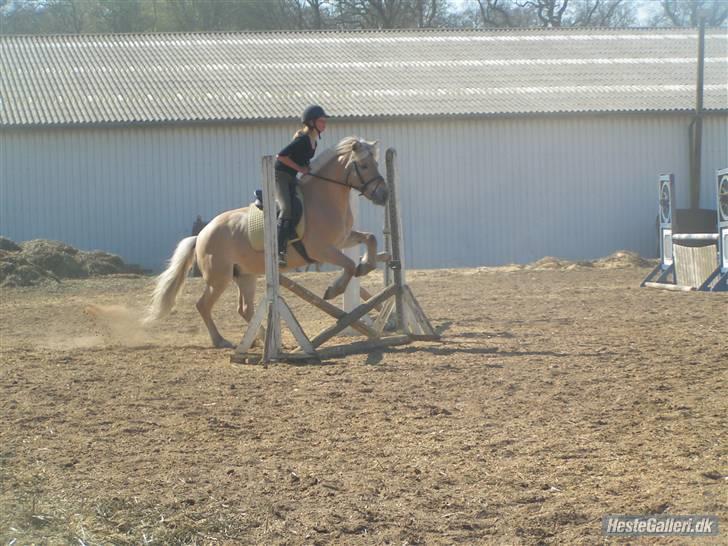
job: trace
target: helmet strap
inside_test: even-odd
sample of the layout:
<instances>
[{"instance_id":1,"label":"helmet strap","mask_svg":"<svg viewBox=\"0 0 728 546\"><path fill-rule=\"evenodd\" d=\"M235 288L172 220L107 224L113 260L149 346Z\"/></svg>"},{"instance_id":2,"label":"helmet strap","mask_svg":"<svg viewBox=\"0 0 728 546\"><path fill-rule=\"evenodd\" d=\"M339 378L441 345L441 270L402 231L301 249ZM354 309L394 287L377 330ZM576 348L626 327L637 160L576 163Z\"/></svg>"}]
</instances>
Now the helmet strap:
<instances>
[{"instance_id":1,"label":"helmet strap","mask_svg":"<svg viewBox=\"0 0 728 546\"><path fill-rule=\"evenodd\" d=\"M316 125L316 121L321 118L317 118L311 122L311 126L312 130L316 131L319 140L322 138L321 134L322 136L323 131L319 131Z\"/></svg>"}]
</instances>

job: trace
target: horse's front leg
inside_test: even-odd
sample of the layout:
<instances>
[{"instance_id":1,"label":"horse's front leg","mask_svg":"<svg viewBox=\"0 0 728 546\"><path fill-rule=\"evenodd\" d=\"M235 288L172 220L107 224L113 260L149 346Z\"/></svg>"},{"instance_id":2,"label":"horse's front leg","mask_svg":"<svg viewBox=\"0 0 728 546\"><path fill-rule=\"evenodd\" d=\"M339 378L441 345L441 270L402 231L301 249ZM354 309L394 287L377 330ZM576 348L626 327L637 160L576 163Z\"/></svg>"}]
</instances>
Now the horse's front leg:
<instances>
[{"instance_id":1,"label":"horse's front leg","mask_svg":"<svg viewBox=\"0 0 728 546\"><path fill-rule=\"evenodd\" d=\"M325 291L323 298L328 300L342 294L345 290L351 278L356 275L357 268L354 262L333 245L327 245L315 250L311 249L309 253L312 257L318 261L342 267L343 271L329 287Z\"/></svg>"},{"instance_id":2,"label":"horse's front leg","mask_svg":"<svg viewBox=\"0 0 728 546\"><path fill-rule=\"evenodd\" d=\"M355 276L360 277L367 274L376 268L376 263L378 258L377 251L377 243L376 238L372 233L360 232L352 230L343 247L348 248L361 244L366 244L366 251L356 269Z\"/></svg>"}]
</instances>

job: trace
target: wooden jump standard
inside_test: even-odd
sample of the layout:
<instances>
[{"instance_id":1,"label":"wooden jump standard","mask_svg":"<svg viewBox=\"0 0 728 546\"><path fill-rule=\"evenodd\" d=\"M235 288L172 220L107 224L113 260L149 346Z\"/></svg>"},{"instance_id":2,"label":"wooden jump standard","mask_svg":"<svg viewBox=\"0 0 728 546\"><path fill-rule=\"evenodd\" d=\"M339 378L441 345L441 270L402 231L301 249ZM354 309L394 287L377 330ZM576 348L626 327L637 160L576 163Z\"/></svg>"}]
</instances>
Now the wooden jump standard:
<instances>
[{"instance_id":1,"label":"wooden jump standard","mask_svg":"<svg viewBox=\"0 0 728 546\"><path fill-rule=\"evenodd\" d=\"M275 211L274 191L273 156L264 156L262 168L265 236L266 292L258 306L242 340L231 358L234 363L267 363L275 361L316 361L375 350L382 347L406 344L416 340L435 341L439 338L406 282L405 277L397 188L397 178L394 164L396 153L392 148L386 151L387 178L389 195L385 216L385 248L388 254L385 272L385 287L373 296L362 289L362 296L366 301L348 313L328 302L279 272L276 253L277 245L276 217L268 211ZM310 339L306 334L283 297L279 293L280 285L336 319L335 323ZM367 340L327 347L320 347L349 326L365 336ZM282 318L296 339L298 346L293 352L282 352L280 323ZM264 319L266 324L262 354L251 352L251 348ZM375 309L380 310L372 326L368 326L360 319ZM396 315L396 330L390 334L384 334L392 312Z\"/></svg>"}]
</instances>

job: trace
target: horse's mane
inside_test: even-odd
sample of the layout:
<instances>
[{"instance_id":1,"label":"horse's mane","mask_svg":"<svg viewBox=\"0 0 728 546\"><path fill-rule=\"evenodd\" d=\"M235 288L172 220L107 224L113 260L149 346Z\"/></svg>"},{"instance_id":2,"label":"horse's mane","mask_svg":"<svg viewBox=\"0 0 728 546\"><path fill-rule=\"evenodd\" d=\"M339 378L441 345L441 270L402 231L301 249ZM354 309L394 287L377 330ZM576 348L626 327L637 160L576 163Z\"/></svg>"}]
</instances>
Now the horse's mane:
<instances>
[{"instance_id":1,"label":"horse's mane","mask_svg":"<svg viewBox=\"0 0 728 546\"><path fill-rule=\"evenodd\" d=\"M311 172L316 172L335 159L339 159L346 167L353 161L361 160L371 154L376 154L376 143L368 142L355 136L344 137L336 146L327 149L322 152L311 162L310 166ZM359 143L359 149L354 152L353 148L356 143Z\"/></svg>"},{"instance_id":2,"label":"horse's mane","mask_svg":"<svg viewBox=\"0 0 728 546\"><path fill-rule=\"evenodd\" d=\"M326 149L319 154L311 161L310 165L310 169L312 172L316 172L322 168L332 160L336 158L337 154L335 148L331 147Z\"/></svg>"}]
</instances>

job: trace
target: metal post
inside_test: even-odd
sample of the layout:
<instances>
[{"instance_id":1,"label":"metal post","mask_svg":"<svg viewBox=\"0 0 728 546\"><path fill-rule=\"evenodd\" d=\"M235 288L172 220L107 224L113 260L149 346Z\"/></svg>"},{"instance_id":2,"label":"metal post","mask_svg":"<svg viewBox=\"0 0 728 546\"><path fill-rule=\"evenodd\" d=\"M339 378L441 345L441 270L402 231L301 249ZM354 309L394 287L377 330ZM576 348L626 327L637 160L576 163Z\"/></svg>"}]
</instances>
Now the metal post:
<instances>
[{"instance_id":1,"label":"metal post","mask_svg":"<svg viewBox=\"0 0 728 546\"><path fill-rule=\"evenodd\" d=\"M390 214L389 207L387 206L384 213L383 238L383 250L391 259L392 255L391 230L390 227ZM393 280L392 277L391 270L387 265L383 269L383 286L389 286ZM388 186L391 186L390 181L393 175L389 171L389 163L387 163L387 170L386 174L387 178Z\"/></svg>"},{"instance_id":2,"label":"metal post","mask_svg":"<svg viewBox=\"0 0 728 546\"><path fill-rule=\"evenodd\" d=\"M699 28L697 73L696 104L694 119L692 145L692 157L691 165L692 169L690 199L690 206L693 210L699 208L700 198L701 175L703 104L704 70L705 44L705 14L699 13Z\"/></svg>"}]
</instances>

